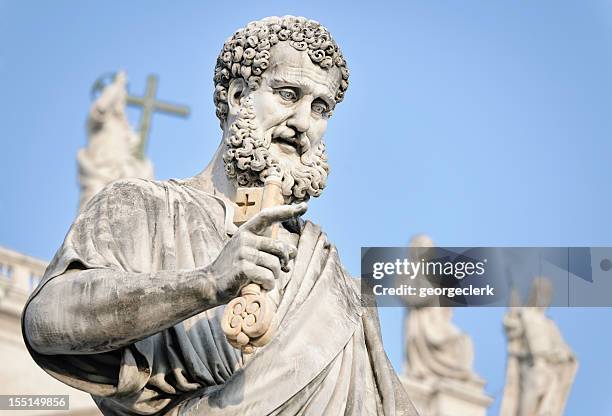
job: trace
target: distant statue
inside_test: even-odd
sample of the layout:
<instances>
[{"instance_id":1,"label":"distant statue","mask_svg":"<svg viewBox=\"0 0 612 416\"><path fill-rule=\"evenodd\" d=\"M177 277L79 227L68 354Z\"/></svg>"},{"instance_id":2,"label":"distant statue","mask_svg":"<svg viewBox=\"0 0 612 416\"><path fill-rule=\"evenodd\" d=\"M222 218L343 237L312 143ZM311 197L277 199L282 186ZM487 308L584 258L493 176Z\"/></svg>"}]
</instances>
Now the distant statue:
<instances>
[{"instance_id":1,"label":"distant statue","mask_svg":"<svg viewBox=\"0 0 612 416\"><path fill-rule=\"evenodd\" d=\"M407 364L407 373L416 379L439 378L462 380L470 380L476 377L472 369L474 355L472 342L469 336L458 329L452 322L452 308L446 307L416 307L411 309L408 315L406 326L407 340L406 344Z\"/></svg>"},{"instance_id":2,"label":"distant statue","mask_svg":"<svg viewBox=\"0 0 612 416\"><path fill-rule=\"evenodd\" d=\"M89 140L87 148L81 149L76 156L79 168L79 181L81 189L80 204L80 210L97 193L108 184L116 180L124 178L132 178L153 179L154 174L151 162L138 152L140 145L140 138L130 126L126 115L127 91L126 87L127 79L125 72L121 71L115 75L112 83L103 88L102 92L92 105L88 116L87 129Z\"/></svg>"},{"instance_id":3,"label":"distant statue","mask_svg":"<svg viewBox=\"0 0 612 416\"><path fill-rule=\"evenodd\" d=\"M480 379L472 370L474 355L473 345L470 337L454 325L452 321L452 307L440 307L433 297L417 298L421 302L415 305L414 298L406 299L410 306L405 325L405 344L407 360L406 366L407 375L416 379L428 379L437 378L467 381ZM424 257L424 248L433 247L433 241L426 235L417 235L410 241L411 249L410 258L417 261ZM428 284L424 276L419 276L413 282L422 286Z\"/></svg>"},{"instance_id":4,"label":"distant statue","mask_svg":"<svg viewBox=\"0 0 612 416\"><path fill-rule=\"evenodd\" d=\"M533 282L527 307L520 307L518 298L515 294L509 311L504 318L504 325L508 341L508 363L505 388L501 411L501 416L562 416L578 366L577 359L563 338L557 326L545 313L552 300L552 285L548 279L538 278Z\"/></svg>"}]
</instances>

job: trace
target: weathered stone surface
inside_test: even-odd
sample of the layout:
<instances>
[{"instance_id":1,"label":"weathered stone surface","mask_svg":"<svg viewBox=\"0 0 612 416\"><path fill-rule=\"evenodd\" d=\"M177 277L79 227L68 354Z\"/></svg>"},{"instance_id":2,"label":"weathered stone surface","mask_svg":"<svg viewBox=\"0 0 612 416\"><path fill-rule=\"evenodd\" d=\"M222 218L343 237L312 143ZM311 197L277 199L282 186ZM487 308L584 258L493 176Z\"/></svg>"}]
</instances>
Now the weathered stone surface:
<instances>
[{"instance_id":1,"label":"weathered stone surface","mask_svg":"<svg viewBox=\"0 0 612 416\"><path fill-rule=\"evenodd\" d=\"M250 23L225 43L215 69L215 103L223 131L222 141L208 168L193 178L177 181L126 180L115 182L92 198L77 219L26 307L23 320L29 351L39 365L59 380L90 393L104 414L257 415L331 414L370 415L412 415L417 414L383 350L376 309L361 306L358 286L342 267L336 250L318 226L298 218L307 210L306 201L321 194L327 178L328 168L323 135L335 104L342 100L348 85L348 72L342 55L326 29L313 21L288 16ZM219 322L225 305L249 282L259 285L271 299L278 327L269 343L246 353L229 344ZM237 187L261 187L271 175L280 179L283 204L264 209L239 227L233 223ZM270 227L282 223L275 238L271 238Z\"/></svg>"},{"instance_id":2,"label":"weathered stone surface","mask_svg":"<svg viewBox=\"0 0 612 416\"><path fill-rule=\"evenodd\" d=\"M69 416L92 416L101 414L88 394L72 388L51 377L38 367L29 354L23 341L20 318L24 306L29 295L39 282L46 268L49 263L0 246L0 357L4 357L0 370L0 395L26 395L53 394L69 396L70 410L63 412ZM23 416L25 412L30 416L49 415L49 410L1 410L2 415L13 416Z\"/></svg>"}]
</instances>

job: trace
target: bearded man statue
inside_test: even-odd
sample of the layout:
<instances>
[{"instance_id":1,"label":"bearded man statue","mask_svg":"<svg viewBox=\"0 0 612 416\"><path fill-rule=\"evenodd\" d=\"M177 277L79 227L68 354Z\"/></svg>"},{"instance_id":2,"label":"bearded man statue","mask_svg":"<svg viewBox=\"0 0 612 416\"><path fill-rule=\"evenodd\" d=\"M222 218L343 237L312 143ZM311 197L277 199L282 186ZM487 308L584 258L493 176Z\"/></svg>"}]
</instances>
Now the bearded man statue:
<instances>
[{"instance_id":1,"label":"bearded man statue","mask_svg":"<svg viewBox=\"0 0 612 416\"><path fill-rule=\"evenodd\" d=\"M408 415L417 414L383 351L376 309L362 306L357 283L344 271L336 249L317 225L299 218L306 210L306 201L321 194L329 171L323 136L335 105L344 98L349 75L344 58L328 31L317 22L299 17L268 18L248 24L226 41L216 63L214 100L224 137L208 168L193 178L158 182L138 179L116 181L97 194L75 221L40 284L29 300L23 316L24 336L32 357L45 371L65 383L89 393L105 415ZM267 290L275 309L276 331L267 344L247 353L230 345L220 325L225 305L251 282ZM283 205L264 209L238 228L233 222L237 187L261 187L270 175L281 179ZM280 224L275 239L265 232L274 224Z\"/></svg>"}]
</instances>

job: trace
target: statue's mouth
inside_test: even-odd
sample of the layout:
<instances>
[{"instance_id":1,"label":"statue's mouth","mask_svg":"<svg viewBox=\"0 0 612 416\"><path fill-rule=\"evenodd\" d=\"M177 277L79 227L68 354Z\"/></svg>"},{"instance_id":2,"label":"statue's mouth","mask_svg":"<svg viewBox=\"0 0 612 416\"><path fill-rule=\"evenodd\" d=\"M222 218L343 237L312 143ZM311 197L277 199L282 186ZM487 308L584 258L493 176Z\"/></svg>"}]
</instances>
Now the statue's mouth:
<instances>
[{"instance_id":1,"label":"statue's mouth","mask_svg":"<svg viewBox=\"0 0 612 416\"><path fill-rule=\"evenodd\" d=\"M301 154L301 146L298 139L294 135L294 137L272 137L272 143L274 143L278 146L280 150L287 154L294 153Z\"/></svg>"}]
</instances>

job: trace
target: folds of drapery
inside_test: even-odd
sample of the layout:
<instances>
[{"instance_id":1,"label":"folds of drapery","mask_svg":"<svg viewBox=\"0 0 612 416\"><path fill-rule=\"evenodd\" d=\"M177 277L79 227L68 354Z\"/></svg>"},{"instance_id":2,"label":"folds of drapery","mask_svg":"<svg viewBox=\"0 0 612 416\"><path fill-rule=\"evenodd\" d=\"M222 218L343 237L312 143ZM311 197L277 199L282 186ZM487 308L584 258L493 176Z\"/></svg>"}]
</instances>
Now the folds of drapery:
<instances>
[{"instance_id":1,"label":"folds of drapery","mask_svg":"<svg viewBox=\"0 0 612 416\"><path fill-rule=\"evenodd\" d=\"M277 299L279 327L273 341L244 361L241 353L228 344L219 324L223 307L208 310L122 349L98 354L74 355L41 355L28 347L36 362L51 375L71 386L89 392L103 412L110 415L161 414L250 415L339 414L372 415L415 414L382 349L376 310L362 308L354 282L342 267L336 250L317 226L307 221L303 228L294 265L271 295ZM157 182L141 180L117 181L95 197L78 217L31 299L37 296L44 285L52 278L70 278L63 272L76 265L80 268L107 268L138 273L203 267L214 260L229 237L225 231L228 211L219 199L178 181Z\"/></svg>"}]
</instances>

